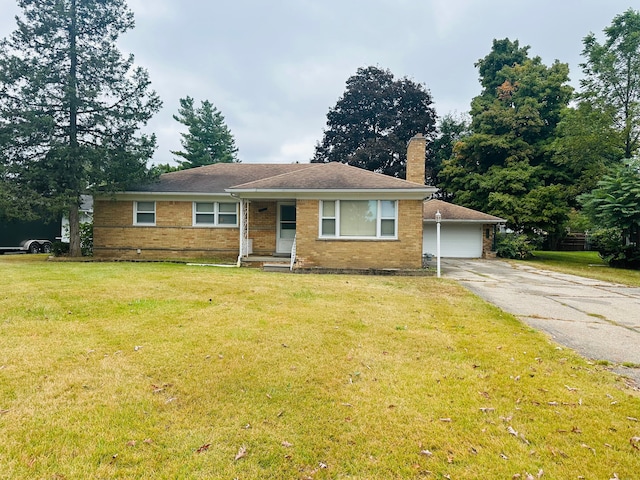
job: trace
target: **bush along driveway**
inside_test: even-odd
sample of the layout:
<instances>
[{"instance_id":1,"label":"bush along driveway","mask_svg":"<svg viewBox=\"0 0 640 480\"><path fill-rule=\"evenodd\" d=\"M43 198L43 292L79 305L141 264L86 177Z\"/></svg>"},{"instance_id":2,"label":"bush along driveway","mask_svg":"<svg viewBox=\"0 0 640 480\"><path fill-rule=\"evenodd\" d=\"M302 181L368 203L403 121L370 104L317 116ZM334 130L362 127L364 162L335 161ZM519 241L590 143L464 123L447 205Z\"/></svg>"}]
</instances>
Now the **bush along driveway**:
<instances>
[{"instance_id":1,"label":"bush along driveway","mask_svg":"<svg viewBox=\"0 0 640 480\"><path fill-rule=\"evenodd\" d=\"M528 265L516 264L498 260L447 260L443 262L443 275L457 281L477 295L519 318L527 324L548 334L558 343L571 348L587 358L604 363L614 363L614 370L635 380L636 384L640 386L640 288L627 286L539 269Z\"/></svg>"}]
</instances>

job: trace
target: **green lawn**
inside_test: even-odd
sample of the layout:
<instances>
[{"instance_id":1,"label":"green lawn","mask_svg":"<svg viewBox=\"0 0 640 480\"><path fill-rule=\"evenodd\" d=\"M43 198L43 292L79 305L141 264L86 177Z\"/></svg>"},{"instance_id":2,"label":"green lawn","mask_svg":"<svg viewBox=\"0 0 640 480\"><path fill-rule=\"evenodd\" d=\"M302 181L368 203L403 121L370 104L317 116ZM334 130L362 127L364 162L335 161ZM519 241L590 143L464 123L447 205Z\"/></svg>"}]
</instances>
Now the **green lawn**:
<instances>
[{"instance_id":1,"label":"green lawn","mask_svg":"<svg viewBox=\"0 0 640 480\"><path fill-rule=\"evenodd\" d=\"M632 270L611 268L602 261L597 252L559 252L537 251L532 259L523 262L532 263L539 267L571 274L583 276L590 278L633 286L640 286L640 270Z\"/></svg>"},{"instance_id":2,"label":"green lawn","mask_svg":"<svg viewBox=\"0 0 640 480\"><path fill-rule=\"evenodd\" d=\"M544 472L543 479L636 478L640 467L640 397L624 380L554 344L514 318L479 300L453 282L427 277L394 277L270 274L248 269L211 268L169 264L47 262L44 256L4 256L0 260L0 479L424 479L511 479Z\"/></svg>"}]
</instances>

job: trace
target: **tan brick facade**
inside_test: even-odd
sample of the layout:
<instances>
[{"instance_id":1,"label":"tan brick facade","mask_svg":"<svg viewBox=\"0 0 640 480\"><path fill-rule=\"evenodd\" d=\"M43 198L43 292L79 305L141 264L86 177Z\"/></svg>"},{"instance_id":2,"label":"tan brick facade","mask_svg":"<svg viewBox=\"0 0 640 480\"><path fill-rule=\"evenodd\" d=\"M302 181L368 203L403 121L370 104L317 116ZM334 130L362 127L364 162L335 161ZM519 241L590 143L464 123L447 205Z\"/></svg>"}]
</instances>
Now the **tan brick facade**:
<instances>
[{"instance_id":1,"label":"tan brick facade","mask_svg":"<svg viewBox=\"0 0 640 480\"><path fill-rule=\"evenodd\" d=\"M221 259L236 260L239 249L239 228L209 228L192 226L192 202L182 201L156 201L156 226L134 226L133 218L134 206L132 201L121 201L97 199L94 206L94 255L98 258L154 260L179 259ZM297 200L297 266L304 268L354 269L415 269L421 267L422 245L422 200L403 200L398 202L398 240L365 240L319 239L319 200ZM276 248L277 220L277 201L251 201L249 211L249 237L253 242L253 255L272 255Z\"/></svg>"},{"instance_id":2,"label":"tan brick facade","mask_svg":"<svg viewBox=\"0 0 640 480\"><path fill-rule=\"evenodd\" d=\"M418 200L399 201L398 240L369 240L319 239L319 200L298 200L297 205L297 265L302 268L357 269L416 269L421 267L422 247L422 201Z\"/></svg>"},{"instance_id":3,"label":"tan brick facade","mask_svg":"<svg viewBox=\"0 0 640 480\"><path fill-rule=\"evenodd\" d=\"M249 211L249 237L253 242L253 255L271 255L276 250L277 208L277 203L273 201L251 201Z\"/></svg>"},{"instance_id":4,"label":"tan brick facade","mask_svg":"<svg viewBox=\"0 0 640 480\"><path fill-rule=\"evenodd\" d=\"M133 202L97 199L94 205L94 256L98 258L137 259L151 260L212 258L233 260L237 258L239 250L239 228L227 228L193 227L192 202L178 201L156 201L156 226L141 226L133 224Z\"/></svg>"}]
</instances>

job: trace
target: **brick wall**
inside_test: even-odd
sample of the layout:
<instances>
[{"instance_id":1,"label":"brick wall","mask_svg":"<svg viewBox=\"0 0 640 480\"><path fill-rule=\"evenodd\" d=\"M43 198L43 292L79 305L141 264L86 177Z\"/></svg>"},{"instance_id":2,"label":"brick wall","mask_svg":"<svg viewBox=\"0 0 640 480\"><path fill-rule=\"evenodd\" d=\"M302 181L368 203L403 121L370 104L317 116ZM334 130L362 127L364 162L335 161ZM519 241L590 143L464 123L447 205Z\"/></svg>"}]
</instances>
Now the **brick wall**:
<instances>
[{"instance_id":1,"label":"brick wall","mask_svg":"<svg viewBox=\"0 0 640 480\"><path fill-rule=\"evenodd\" d=\"M196 259L211 258L236 260L239 248L239 228L205 228L192 226L192 202L169 201L156 203L156 226L133 226L133 201L96 200L94 207L94 255L98 258L159 260L166 259ZM422 201L399 201L398 240L335 240L319 239L319 202L315 200L298 200L297 205L297 241L298 265L305 267L369 269L397 268L402 269L420 268L422 253ZM271 255L276 249L277 202L272 201L253 201L250 205L250 218L249 236L253 241L253 255Z\"/></svg>"},{"instance_id":2,"label":"brick wall","mask_svg":"<svg viewBox=\"0 0 640 480\"><path fill-rule=\"evenodd\" d=\"M315 200L298 200L297 205L297 265L303 268L319 267L323 268L382 269L388 268L409 269L421 268L422 246L422 201L399 201L398 240L372 240L368 241L319 239L319 202Z\"/></svg>"},{"instance_id":3,"label":"brick wall","mask_svg":"<svg viewBox=\"0 0 640 480\"><path fill-rule=\"evenodd\" d=\"M212 228L192 226L192 202L160 201L156 202L156 226L133 226L133 201L96 200L94 207L94 256L98 258L133 259L155 260L160 259L187 259L210 258L236 260L239 250L239 228Z\"/></svg>"},{"instance_id":4,"label":"brick wall","mask_svg":"<svg viewBox=\"0 0 640 480\"><path fill-rule=\"evenodd\" d=\"M274 253L276 249L276 243L277 207L277 203L273 201L251 201L249 211L249 238L253 240L253 251L254 255L270 255Z\"/></svg>"}]
</instances>

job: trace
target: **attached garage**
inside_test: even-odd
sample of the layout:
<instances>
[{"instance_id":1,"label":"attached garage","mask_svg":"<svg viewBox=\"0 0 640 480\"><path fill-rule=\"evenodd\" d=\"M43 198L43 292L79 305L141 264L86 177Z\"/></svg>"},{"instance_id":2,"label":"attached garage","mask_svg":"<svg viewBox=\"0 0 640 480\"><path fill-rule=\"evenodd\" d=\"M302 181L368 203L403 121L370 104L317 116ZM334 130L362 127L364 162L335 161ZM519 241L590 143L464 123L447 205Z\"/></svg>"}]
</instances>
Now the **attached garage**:
<instances>
[{"instance_id":1,"label":"attached garage","mask_svg":"<svg viewBox=\"0 0 640 480\"><path fill-rule=\"evenodd\" d=\"M436 221L436 212L441 213L441 258L483 258L492 256L493 245L495 236L495 225L505 222L501 218L439 200L429 200L424 203L423 212L423 253L436 256L436 234L437 230Z\"/></svg>"}]
</instances>

